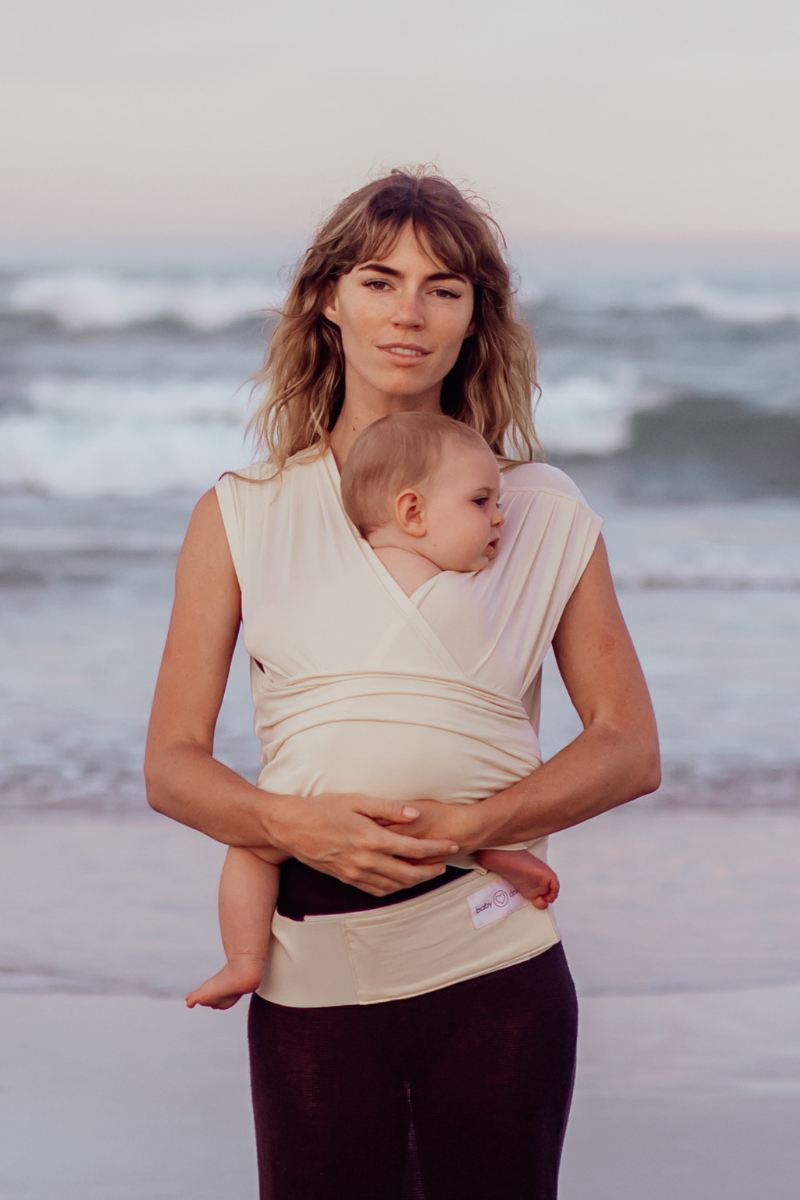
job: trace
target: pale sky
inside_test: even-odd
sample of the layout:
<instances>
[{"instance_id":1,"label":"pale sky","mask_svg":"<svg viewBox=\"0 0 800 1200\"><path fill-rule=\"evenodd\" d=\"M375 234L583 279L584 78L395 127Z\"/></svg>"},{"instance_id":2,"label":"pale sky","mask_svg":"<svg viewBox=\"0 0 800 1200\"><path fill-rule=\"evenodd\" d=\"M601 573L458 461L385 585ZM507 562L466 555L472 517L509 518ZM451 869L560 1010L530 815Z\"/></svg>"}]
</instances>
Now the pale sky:
<instances>
[{"instance_id":1,"label":"pale sky","mask_svg":"<svg viewBox=\"0 0 800 1200\"><path fill-rule=\"evenodd\" d=\"M0 234L176 234L226 236L304 233L323 209L382 169L407 162L435 161L449 177L472 184L487 199L511 236L667 236L800 238L800 3L794 0L380 0L0 0Z\"/></svg>"}]
</instances>

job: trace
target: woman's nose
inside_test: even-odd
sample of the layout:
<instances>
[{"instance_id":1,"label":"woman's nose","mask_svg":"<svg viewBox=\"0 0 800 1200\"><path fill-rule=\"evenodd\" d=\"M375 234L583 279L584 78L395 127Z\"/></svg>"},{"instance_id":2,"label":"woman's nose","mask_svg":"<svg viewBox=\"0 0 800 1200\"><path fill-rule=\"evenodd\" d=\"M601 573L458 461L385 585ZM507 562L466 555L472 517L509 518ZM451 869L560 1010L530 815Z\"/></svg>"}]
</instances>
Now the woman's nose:
<instances>
[{"instance_id":1,"label":"woman's nose","mask_svg":"<svg viewBox=\"0 0 800 1200\"><path fill-rule=\"evenodd\" d=\"M411 292L405 293L401 292L398 297L393 316L393 324L402 327L418 327L424 323L421 306L415 293Z\"/></svg>"}]
</instances>

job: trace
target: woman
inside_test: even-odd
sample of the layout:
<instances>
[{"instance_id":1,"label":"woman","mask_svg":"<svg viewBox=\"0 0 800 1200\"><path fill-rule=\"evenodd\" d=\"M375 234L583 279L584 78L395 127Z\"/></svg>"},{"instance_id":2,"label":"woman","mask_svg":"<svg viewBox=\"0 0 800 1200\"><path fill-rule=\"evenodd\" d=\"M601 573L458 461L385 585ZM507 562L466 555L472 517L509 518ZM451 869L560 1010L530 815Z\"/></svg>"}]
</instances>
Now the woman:
<instances>
[{"instance_id":1,"label":"woman","mask_svg":"<svg viewBox=\"0 0 800 1200\"><path fill-rule=\"evenodd\" d=\"M271 465L226 478L195 509L178 564L175 605L154 704L146 767L152 807L225 843L286 852L270 964L250 1012L251 1060L262 1200L468 1200L496 1193L523 1200L553 1200L571 1091L577 1026L574 990L554 924L530 905L506 915L498 909L497 877L477 875L466 856L484 846L534 841L656 788L659 776L655 726L644 681L615 599L597 520L564 475L532 460L535 444L530 407L534 358L526 330L513 316L509 277L491 220L446 180L424 172L394 172L348 197L324 224L300 266L265 367L266 398L255 420ZM337 474L362 428L396 411L442 411L478 429L498 456L512 455L505 477L507 557L479 575L493 590L446 571L418 606L395 595L341 514ZM256 788L212 758L214 727L242 618L266 765ZM584 732L545 765L535 754L541 660L551 641ZM387 721L405 730L397 744L373 738ZM498 919L485 924L484 899Z\"/></svg>"}]
</instances>

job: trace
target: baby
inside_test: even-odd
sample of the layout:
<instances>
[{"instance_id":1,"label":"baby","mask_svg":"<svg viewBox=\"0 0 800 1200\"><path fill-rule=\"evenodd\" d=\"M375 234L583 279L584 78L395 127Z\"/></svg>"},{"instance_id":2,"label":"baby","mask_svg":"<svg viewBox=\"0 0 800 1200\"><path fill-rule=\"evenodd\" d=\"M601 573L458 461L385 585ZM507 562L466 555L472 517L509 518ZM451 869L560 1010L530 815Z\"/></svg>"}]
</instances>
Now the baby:
<instances>
[{"instance_id":1,"label":"baby","mask_svg":"<svg viewBox=\"0 0 800 1200\"><path fill-rule=\"evenodd\" d=\"M495 457L482 437L464 424L439 414L408 413L391 415L370 425L354 443L341 478L342 501L348 516L386 569L408 597L442 571L475 572L486 569L498 553L504 518L499 506L500 474ZM288 857L280 853L230 847L221 876L219 896L220 925L227 964L187 997L187 1004L225 1009L259 986L268 947L279 882L279 863ZM536 907L543 910L558 897L558 878L547 864L524 849L489 849L479 850L475 856L481 866L501 875Z\"/></svg>"}]
</instances>

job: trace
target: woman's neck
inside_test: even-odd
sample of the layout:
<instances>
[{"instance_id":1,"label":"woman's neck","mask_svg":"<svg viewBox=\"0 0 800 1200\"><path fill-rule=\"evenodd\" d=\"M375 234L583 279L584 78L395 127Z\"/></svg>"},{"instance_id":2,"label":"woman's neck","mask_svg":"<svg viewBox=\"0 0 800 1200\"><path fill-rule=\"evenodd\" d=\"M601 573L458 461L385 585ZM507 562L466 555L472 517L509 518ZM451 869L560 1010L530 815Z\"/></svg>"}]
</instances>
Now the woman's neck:
<instances>
[{"instance_id":1,"label":"woman's neck","mask_svg":"<svg viewBox=\"0 0 800 1200\"><path fill-rule=\"evenodd\" d=\"M343 467L353 443L362 431L378 419L399 412L430 412L437 413L441 411L440 400L441 384L434 391L414 396L394 395L372 391L352 385L352 381L346 379L346 392L342 408L330 436L330 446L339 470Z\"/></svg>"}]
</instances>

